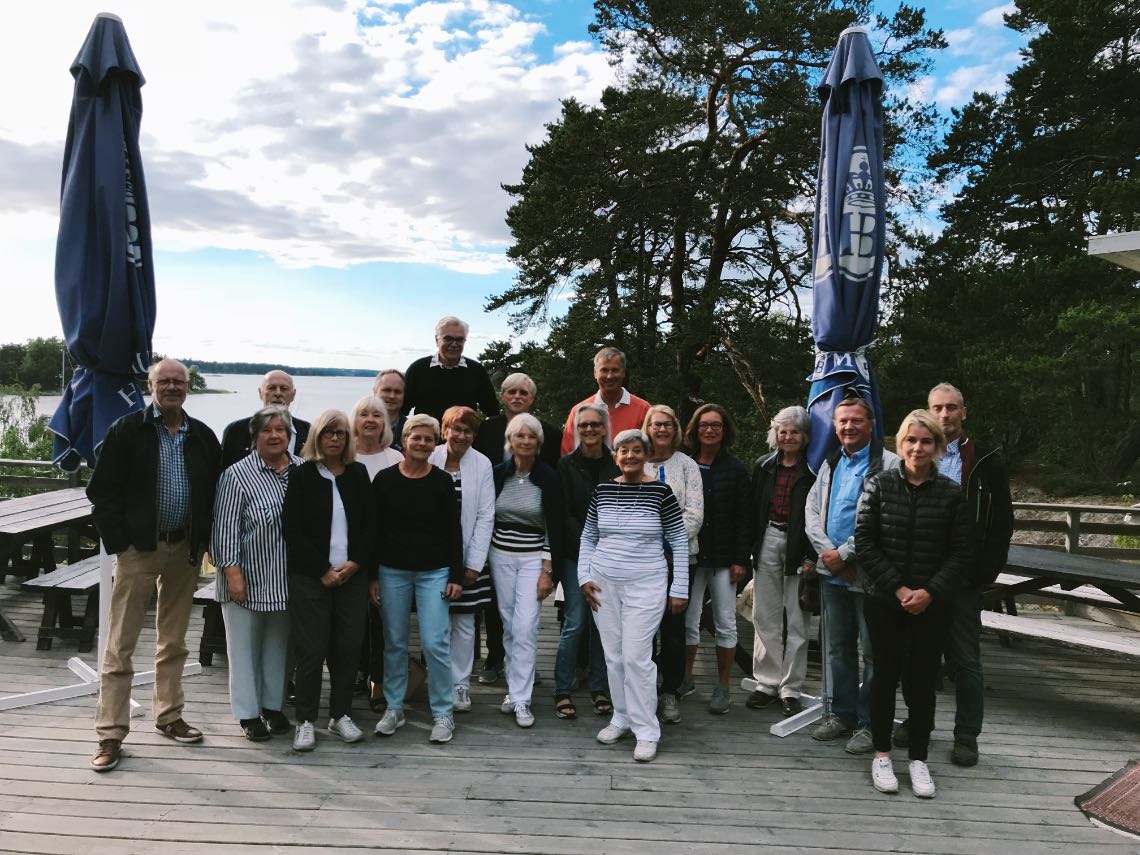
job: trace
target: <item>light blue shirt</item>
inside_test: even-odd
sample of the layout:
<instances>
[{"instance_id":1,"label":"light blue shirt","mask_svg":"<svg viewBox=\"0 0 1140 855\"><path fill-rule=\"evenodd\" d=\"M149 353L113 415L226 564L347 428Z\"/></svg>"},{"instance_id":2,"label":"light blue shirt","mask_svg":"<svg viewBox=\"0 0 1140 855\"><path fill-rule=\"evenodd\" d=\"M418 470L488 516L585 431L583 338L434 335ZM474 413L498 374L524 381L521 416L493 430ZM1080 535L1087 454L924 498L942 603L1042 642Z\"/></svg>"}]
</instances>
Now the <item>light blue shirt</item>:
<instances>
[{"instance_id":1,"label":"light blue shirt","mask_svg":"<svg viewBox=\"0 0 1140 855\"><path fill-rule=\"evenodd\" d=\"M827 534L830 541L838 546L845 543L854 536L858 501L862 491L864 479L869 470L869 461L871 444L869 442L864 448L849 456L844 451L840 456L832 473L831 488L827 519ZM835 577L828 577L827 582L847 587L847 582Z\"/></svg>"},{"instance_id":2,"label":"light blue shirt","mask_svg":"<svg viewBox=\"0 0 1140 855\"><path fill-rule=\"evenodd\" d=\"M960 446L961 436L949 444L944 455L938 462L939 473L950 478L960 485L962 480L962 459L960 453Z\"/></svg>"}]
</instances>

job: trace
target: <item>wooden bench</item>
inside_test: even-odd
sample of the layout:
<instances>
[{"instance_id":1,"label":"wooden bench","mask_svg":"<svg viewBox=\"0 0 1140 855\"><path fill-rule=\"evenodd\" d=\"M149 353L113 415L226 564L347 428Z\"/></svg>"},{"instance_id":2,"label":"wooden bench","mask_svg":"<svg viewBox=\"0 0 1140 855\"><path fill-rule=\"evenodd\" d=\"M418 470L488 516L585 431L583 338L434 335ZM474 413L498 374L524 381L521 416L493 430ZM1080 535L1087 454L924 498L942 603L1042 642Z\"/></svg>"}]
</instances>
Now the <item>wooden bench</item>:
<instances>
[{"instance_id":1,"label":"wooden bench","mask_svg":"<svg viewBox=\"0 0 1140 855\"><path fill-rule=\"evenodd\" d=\"M1121 608L1121 603L1115 598L1096 587L1091 585L1082 585L1074 587L1055 584L1042 587L1026 587L1032 583L1031 577L1009 573L1002 573L996 579L986 594L1000 598L1006 605L1007 612L1012 615L1016 615L1016 606L1012 599L1019 592L1064 601L1105 608Z\"/></svg>"},{"instance_id":2,"label":"wooden bench","mask_svg":"<svg viewBox=\"0 0 1140 855\"><path fill-rule=\"evenodd\" d=\"M1015 635L1060 643L1067 646L1098 651L1105 651L1140 658L1140 637L1126 632L1112 632L1075 626L1046 618L1033 618L983 610L981 615L983 628L1010 635Z\"/></svg>"},{"instance_id":3,"label":"wooden bench","mask_svg":"<svg viewBox=\"0 0 1140 855\"><path fill-rule=\"evenodd\" d=\"M198 589L193 599L194 604L203 606L203 616L204 620L199 650L199 662L204 666L211 666L214 653L226 654L227 650L224 623L219 603L216 601L215 580Z\"/></svg>"},{"instance_id":4,"label":"wooden bench","mask_svg":"<svg viewBox=\"0 0 1140 855\"><path fill-rule=\"evenodd\" d=\"M21 585L22 590L42 592L44 608L38 635L37 650L51 650L54 637L77 639L79 652L91 651L98 625L98 592L100 584L100 558L95 556L24 581ZM82 623L77 626L72 609L71 597L80 594L86 595L87 599Z\"/></svg>"}]
</instances>

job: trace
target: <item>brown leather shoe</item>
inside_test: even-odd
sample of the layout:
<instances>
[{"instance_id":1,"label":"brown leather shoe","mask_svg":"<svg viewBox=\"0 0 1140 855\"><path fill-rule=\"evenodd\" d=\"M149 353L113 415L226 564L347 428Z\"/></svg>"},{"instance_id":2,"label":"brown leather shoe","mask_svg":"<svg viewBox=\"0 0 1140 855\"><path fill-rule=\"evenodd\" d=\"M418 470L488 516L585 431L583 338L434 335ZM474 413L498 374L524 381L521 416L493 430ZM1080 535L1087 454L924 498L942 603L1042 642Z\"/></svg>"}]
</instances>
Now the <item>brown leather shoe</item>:
<instances>
[{"instance_id":1,"label":"brown leather shoe","mask_svg":"<svg viewBox=\"0 0 1140 855\"><path fill-rule=\"evenodd\" d=\"M200 741L203 737L203 733L198 729L187 724L183 719L180 718L166 724L156 724L156 729L164 735L177 741L183 743L194 743Z\"/></svg>"},{"instance_id":2,"label":"brown leather shoe","mask_svg":"<svg viewBox=\"0 0 1140 855\"><path fill-rule=\"evenodd\" d=\"M89 762L91 767L95 772L104 772L112 770L117 766L121 753L121 740L115 739L105 739L100 741L98 749Z\"/></svg>"}]
</instances>

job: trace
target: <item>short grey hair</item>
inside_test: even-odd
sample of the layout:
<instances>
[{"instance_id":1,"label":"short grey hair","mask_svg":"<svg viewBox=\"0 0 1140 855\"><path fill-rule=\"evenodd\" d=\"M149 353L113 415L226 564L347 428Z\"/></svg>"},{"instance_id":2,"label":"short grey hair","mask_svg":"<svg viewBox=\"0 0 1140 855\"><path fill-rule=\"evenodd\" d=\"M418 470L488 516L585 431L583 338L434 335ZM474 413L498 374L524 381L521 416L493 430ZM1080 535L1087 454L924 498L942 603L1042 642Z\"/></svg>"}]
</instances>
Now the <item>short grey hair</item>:
<instances>
[{"instance_id":1,"label":"short grey hair","mask_svg":"<svg viewBox=\"0 0 1140 855\"><path fill-rule=\"evenodd\" d=\"M604 444L608 445L611 428L610 417L608 409L605 405L589 402L580 405L577 409L574 419L574 425L576 438L578 430L580 417L585 412L592 412L599 416L603 422Z\"/></svg>"},{"instance_id":2,"label":"short grey hair","mask_svg":"<svg viewBox=\"0 0 1140 855\"><path fill-rule=\"evenodd\" d=\"M189 383L190 379L190 372L186 365L178 360L170 358L165 358L154 362L149 366L147 374L149 383L155 382L159 367L164 363L172 363L181 367L185 375L186 382Z\"/></svg>"},{"instance_id":3,"label":"short grey hair","mask_svg":"<svg viewBox=\"0 0 1140 855\"><path fill-rule=\"evenodd\" d=\"M251 442L274 418L280 419L290 438L296 434L292 418L289 411L286 407L278 405L270 405L258 410L251 418L249 424Z\"/></svg>"},{"instance_id":4,"label":"short grey hair","mask_svg":"<svg viewBox=\"0 0 1140 855\"><path fill-rule=\"evenodd\" d=\"M383 401L375 395L367 395L356 402L351 412L349 429L354 435L356 422L362 412L366 410L374 410L379 412L383 419L383 427L380 439L381 450L387 449L393 441L393 434L392 427L389 421L386 408Z\"/></svg>"},{"instance_id":5,"label":"short grey hair","mask_svg":"<svg viewBox=\"0 0 1140 855\"><path fill-rule=\"evenodd\" d=\"M644 431L636 428L631 428L621 432L615 437L613 446L615 451L623 445L633 442L637 442L641 444L643 451L648 454L651 447L650 439Z\"/></svg>"},{"instance_id":6,"label":"short grey hair","mask_svg":"<svg viewBox=\"0 0 1140 855\"><path fill-rule=\"evenodd\" d=\"M500 394L504 394L508 391L523 385L528 388L532 396L537 396L537 386L530 376L521 372L509 374L503 381L500 388Z\"/></svg>"},{"instance_id":7,"label":"short grey hair","mask_svg":"<svg viewBox=\"0 0 1140 855\"><path fill-rule=\"evenodd\" d=\"M623 370L627 370L627 362L625 354L618 348L611 346L607 346L600 349L595 355L593 360L593 364L595 368L601 363L615 358L620 360L622 365Z\"/></svg>"},{"instance_id":8,"label":"short grey hair","mask_svg":"<svg viewBox=\"0 0 1140 855\"><path fill-rule=\"evenodd\" d=\"M438 420L428 414L422 413L417 413L408 417L402 430L401 437L402 441L406 440L412 430L419 428L426 427L430 428L433 432L437 442L440 436L440 426Z\"/></svg>"},{"instance_id":9,"label":"short grey hair","mask_svg":"<svg viewBox=\"0 0 1140 855\"><path fill-rule=\"evenodd\" d=\"M505 451L510 451L510 441L523 430L528 430L536 436L538 443L538 449L542 446L544 435L541 423L537 418L529 413L521 413L509 419L505 431Z\"/></svg>"},{"instance_id":10,"label":"short grey hair","mask_svg":"<svg viewBox=\"0 0 1140 855\"><path fill-rule=\"evenodd\" d=\"M936 392L946 392L951 393L957 396L960 403L964 408L965 404L964 396L958 388L947 382L941 382L930 389L927 395L928 403L930 396Z\"/></svg>"},{"instance_id":11,"label":"short grey hair","mask_svg":"<svg viewBox=\"0 0 1140 855\"><path fill-rule=\"evenodd\" d=\"M453 316L445 316L438 321L435 327L435 338L438 339L442 335L442 331L446 326L457 325L462 327L465 338L469 331L469 325L465 322L457 317Z\"/></svg>"},{"instance_id":12,"label":"short grey hair","mask_svg":"<svg viewBox=\"0 0 1140 855\"><path fill-rule=\"evenodd\" d=\"M780 428L790 426L798 428L804 437L805 448L810 445L811 437L811 431L810 418L806 409L802 406L783 407L773 418L767 435L767 441L770 448L775 450L778 446L777 435Z\"/></svg>"}]
</instances>

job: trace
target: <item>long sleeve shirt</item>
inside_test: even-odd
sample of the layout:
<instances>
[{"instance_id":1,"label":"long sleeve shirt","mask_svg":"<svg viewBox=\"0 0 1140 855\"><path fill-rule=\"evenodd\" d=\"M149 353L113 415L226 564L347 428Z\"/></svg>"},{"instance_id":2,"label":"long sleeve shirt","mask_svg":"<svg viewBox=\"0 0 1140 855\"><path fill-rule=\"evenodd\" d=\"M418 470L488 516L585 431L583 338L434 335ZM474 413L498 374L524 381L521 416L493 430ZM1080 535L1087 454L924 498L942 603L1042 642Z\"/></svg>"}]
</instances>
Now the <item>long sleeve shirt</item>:
<instances>
[{"instance_id":1,"label":"long sleeve shirt","mask_svg":"<svg viewBox=\"0 0 1140 855\"><path fill-rule=\"evenodd\" d=\"M670 486L681 509L686 533L690 546L690 555L693 563L699 550L699 533L704 521L704 488L698 464L690 456L678 451L662 463L646 462L644 468L647 475Z\"/></svg>"}]
</instances>

